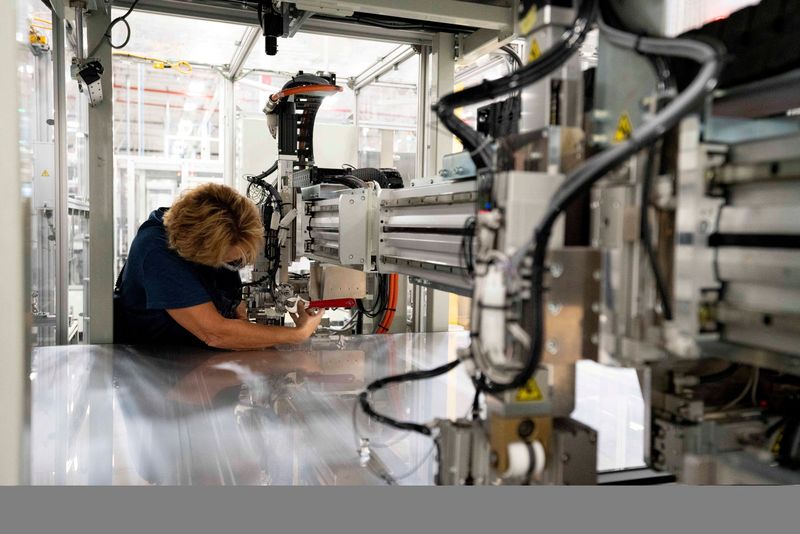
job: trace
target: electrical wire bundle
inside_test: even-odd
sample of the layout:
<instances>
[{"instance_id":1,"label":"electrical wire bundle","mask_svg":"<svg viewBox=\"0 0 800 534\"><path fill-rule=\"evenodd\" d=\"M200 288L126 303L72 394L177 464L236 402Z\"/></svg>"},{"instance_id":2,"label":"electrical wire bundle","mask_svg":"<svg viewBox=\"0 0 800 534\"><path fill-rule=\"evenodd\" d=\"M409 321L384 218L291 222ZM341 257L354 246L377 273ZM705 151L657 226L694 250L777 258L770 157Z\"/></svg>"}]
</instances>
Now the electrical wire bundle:
<instances>
[{"instance_id":1,"label":"electrical wire bundle","mask_svg":"<svg viewBox=\"0 0 800 534\"><path fill-rule=\"evenodd\" d=\"M669 103L651 120L645 123L626 141L596 155L570 174L553 196L545 215L535 229L533 238L527 250L523 249L512 258L512 266L518 270L527 257L532 258L531 275L532 310L534 325L529 356L522 370L508 383L486 383L485 388L487 392L496 393L523 386L536 370L540 361L543 337L543 306L545 259L553 227L558 217L575 199L586 191L605 174L641 150L652 144L678 123L680 119L698 107L713 90L722 68L722 52L713 46L703 42L687 39L656 38L628 33L608 26L600 21L601 30L609 41L618 46L632 49L640 53L681 57L693 60L701 65L700 71L690 85Z\"/></svg>"},{"instance_id":2,"label":"electrical wire bundle","mask_svg":"<svg viewBox=\"0 0 800 534\"><path fill-rule=\"evenodd\" d=\"M492 382L482 375L475 382L477 389L494 394L521 387L529 380L539 365L543 343L543 314L545 261L553 226L566 207L612 169L656 141L677 124L679 120L697 108L713 90L721 72L723 52L720 47L689 39L660 38L631 33L610 27L600 20L600 29L612 44L633 50L644 55L686 58L700 64L700 69L693 81L650 120L633 133L629 139L592 157L570 174L552 197L546 212L535 229L531 242L511 258L511 268L519 272L525 262L530 261L531 308L533 327L528 356L521 370L507 383ZM565 62L579 47L594 20L597 6L596 0L584 0L579 7L575 21L559 43L547 51L536 61L505 77L445 96L433 107L441 121L472 154L479 168L490 168L492 159L487 150L488 143L481 135L455 116L454 110L458 107L498 97L540 80ZM449 372L459 364L458 360L435 369L392 376L371 382L358 398L364 412L378 421L394 427L431 435L431 429L426 425L397 421L375 412L369 401L369 394L391 383L428 378Z\"/></svg>"},{"instance_id":3,"label":"electrical wire bundle","mask_svg":"<svg viewBox=\"0 0 800 534\"><path fill-rule=\"evenodd\" d=\"M383 316L376 329L376 333L381 334L388 333L395 316L399 290L399 274L393 273L388 275L388 294L386 306L383 312Z\"/></svg>"},{"instance_id":4,"label":"electrical wire bundle","mask_svg":"<svg viewBox=\"0 0 800 534\"><path fill-rule=\"evenodd\" d=\"M374 301L369 309L364 307L363 301L359 299L357 303L358 308L356 313L362 316L374 319L380 317L380 319L374 333L381 334L388 333L394 320L399 292L399 278L397 274L390 274L388 275L379 275L378 280L378 285Z\"/></svg>"},{"instance_id":5,"label":"electrical wire bundle","mask_svg":"<svg viewBox=\"0 0 800 534\"><path fill-rule=\"evenodd\" d=\"M263 284L268 292L274 296L276 276L280 266L280 255L281 255L278 224L274 224L276 217L278 222L283 218L283 203L280 195L275 186L265 179L276 171L278 166L277 161L269 169L257 175L248 178L249 183L247 191L247 196L256 202L261 211L262 222L264 227L264 256L268 263L267 275L258 280L245 284L250 286Z\"/></svg>"},{"instance_id":6,"label":"electrical wire bundle","mask_svg":"<svg viewBox=\"0 0 800 534\"><path fill-rule=\"evenodd\" d=\"M373 300L371 308L368 309L364 307L363 300L358 298L357 302L358 312L369 318L375 318L381 316L384 312L388 304L388 296L389 288L388 275L382 275L384 274L378 276L378 282L374 300Z\"/></svg>"},{"instance_id":7,"label":"electrical wire bundle","mask_svg":"<svg viewBox=\"0 0 800 534\"><path fill-rule=\"evenodd\" d=\"M574 22L562 37L560 42L543 53L537 60L510 74L495 80L485 80L477 85L442 97L433 108L443 125L459 139L466 150L470 151L478 169L491 168L492 162L488 140L455 115L455 109L499 97L536 82L563 64L579 49L587 34L595 17L596 7L596 0L584 0L581 4Z\"/></svg>"},{"instance_id":8,"label":"electrical wire bundle","mask_svg":"<svg viewBox=\"0 0 800 534\"><path fill-rule=\"evenodd\" d=\"M468 276L472 276L475 271L475 263L473 242L476 228L476 218L472 216L467 219L465 223L459 250L461 260Z\"/></svg>"}]
</instances>

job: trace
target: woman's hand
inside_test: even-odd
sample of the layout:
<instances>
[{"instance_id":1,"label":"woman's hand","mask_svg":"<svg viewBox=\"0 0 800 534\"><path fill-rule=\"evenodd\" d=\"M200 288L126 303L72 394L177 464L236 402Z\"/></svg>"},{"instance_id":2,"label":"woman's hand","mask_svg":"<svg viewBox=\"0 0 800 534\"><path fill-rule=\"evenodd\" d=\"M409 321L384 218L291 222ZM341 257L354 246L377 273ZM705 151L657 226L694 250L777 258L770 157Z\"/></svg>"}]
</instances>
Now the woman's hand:
<instances>
[{"instance_id":1,"label":"woman's hand","mask_svg":"<svg viewBox=\"0 0 800 534\"><path fill-rule=\"evenodd\" d=\"M311 309L306 310L303 301L298 301L297 306L297 313L290 313L291 316L297 328L303 332L306 338L310 337L317 328L322 320L323 310Z\"/></svg>"},{"instance_id":2,"label":"woman's hand","mask_svg":"<svg viewBox=\"0 0 800 534\"><path fill-rule=\"evenodd\" d=\"M247 313L247 307L245 302L242 302L237 306L236 311L236 317L239 319L247 321L249 320Z\"/></svg>"}]
</instances>

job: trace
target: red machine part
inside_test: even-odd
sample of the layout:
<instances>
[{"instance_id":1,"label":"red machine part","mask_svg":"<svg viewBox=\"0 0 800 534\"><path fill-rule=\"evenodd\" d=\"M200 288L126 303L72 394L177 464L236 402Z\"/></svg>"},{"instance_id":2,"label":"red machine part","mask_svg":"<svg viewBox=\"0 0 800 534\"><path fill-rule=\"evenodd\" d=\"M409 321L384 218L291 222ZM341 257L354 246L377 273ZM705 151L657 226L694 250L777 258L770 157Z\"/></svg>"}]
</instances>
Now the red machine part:
<instances>
[{"instance_id":1,"label":"red machine part","mask_svg":"<svg viewBox=\"0 0 800 534\"><path fill-rule=\"evenodd\" d=\"M322 309L345 308L352 308L356 306L356 300L351 298L344 298L340 299L318 300L309 302L306 308Z\"/></svg>"}]
</instances>

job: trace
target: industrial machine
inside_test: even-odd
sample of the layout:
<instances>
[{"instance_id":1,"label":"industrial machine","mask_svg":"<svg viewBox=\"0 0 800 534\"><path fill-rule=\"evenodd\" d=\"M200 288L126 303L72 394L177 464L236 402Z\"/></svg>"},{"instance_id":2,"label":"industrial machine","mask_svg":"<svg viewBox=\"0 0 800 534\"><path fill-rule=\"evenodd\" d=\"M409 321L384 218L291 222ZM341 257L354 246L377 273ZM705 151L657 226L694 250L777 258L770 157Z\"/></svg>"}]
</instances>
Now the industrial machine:
<instances>
[{"instance_id":1,"label":"industrial machine","mask_svg":"<svg viewBox=\"0 0 800 534\"><path fill-rule=\"evenodd\" d=\"M391 328L402 280L471 297L470 343L455 359L440 367L389 376L364 385L357 403L373 421L428 436L435 442L438 484L596 484L597 431L573 419L576 363L584 359L637 368L645 403L647 465L688 484L797 482L800 478L800 253L798 78L800 56L796 44L800 7L791 1L767 0L680 35L668 29L667 2L519 0L513 34L484 41L495 48L516 40L523 50L518 68L512 74L445 95L434 104L432 118L458 138L465 151L446 155L435 173L407 182L393 169L320 168L314 164L314 118L325 97L340 90L334 73L297 73L265 106L270 132L278 140L279 159L263 173L249 177L248 195L260 206L265 226L266 247L244 289L252 321L279 324L298 296L322 308L356 302L340 333L385 333ZM310 16L329 24L389 24L398 31L409 30L416 13L384 2L240 2L256 5L268 55L278 53L277 37L290 37L294 26ZM440 376L458 368L469 375L476 391L472 412L464 418L406 422L381 413L372 400L388 385ZM597 66L582 70L579 53L590 34L598 36ZM456 109L481 104L477 129L462 121ZM433 13L425 29L452 30ZM302 256L312 261L309 273L289 268ZM369 440L353 453L370 458Z\"/></svg>"},{"instance_id":2,"label":"industrial machine","mask_svg":"<svg viewBox=\"0 0 800 534\"><path fill-rule=\"evenodd\" d=\"M268 236L280 245L253 274L280 275L280 285L265 287L278 305L293 293L319 292L319 274L307 288L293 284L285 266L302 254L323 266L315 271L348 280L350 293L332 296L365 298L381 285L356 278L368 274L371 282L397 273L437 288L472 296L471 345L457 360L437 369L388 377L368 385L358 400L366 413L380 422L433 437L437 445L439 484L545 483L595 484L597 432L569 417L574 408L575 364L580 359L611 361L638 368L648 413L647 464L691 484L784 480L800 463L798 353L797 349L798 301L796 122L786 117L797 97L770 95L793 59L738 74L754 52L738 50L738 40L797 12L784 3L766 1L676 38L664 37L663 5L622 9L622 2L583 2L521 2L516 32L525 42L525 64L511 75L445 96L433 108L441 122L460 139L466 151L445 157L438 175L404 185L388 170L320 169L313 165L313 117L321 99L335 90L335 76L299 74L265 107L279 142L278 180L274 188L256 176L252 184L267 191ZM423 379L450 371L461 364L472 377L477 393L471 418L422 422L397 421L375 411L371 395L388 384ZM576 53L589 32L599 29L598 67L582 73ZM455 108L495 100L479 112L481 129L475 130L455 116ZM763 100L768 110L753 108L752 100Z\"/></svg>"}]
</instances>

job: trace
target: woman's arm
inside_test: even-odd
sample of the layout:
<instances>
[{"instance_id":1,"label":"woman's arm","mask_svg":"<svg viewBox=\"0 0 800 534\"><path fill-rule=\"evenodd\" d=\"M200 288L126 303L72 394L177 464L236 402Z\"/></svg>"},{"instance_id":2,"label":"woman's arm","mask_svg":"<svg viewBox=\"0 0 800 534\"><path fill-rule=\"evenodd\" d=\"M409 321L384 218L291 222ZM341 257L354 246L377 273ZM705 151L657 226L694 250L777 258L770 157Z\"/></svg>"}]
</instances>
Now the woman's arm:
<instances>
[{"instance_id":1,"label":"woman's arm","mask_svg":"<svg viewBox=\"0 0 800 534\"><path fill-rule=\"evenodd\" d=\"M254 324L238 319L228 319L221 315L210 301L196 306L165 310L176 322L210 347L226 349L247 349L264 348L282 344L295 344L306 340L316 329L322 319L322 312L312 313L302 308L302 303L299 304L295 328Z\"/></svg>"}]
</instances>

